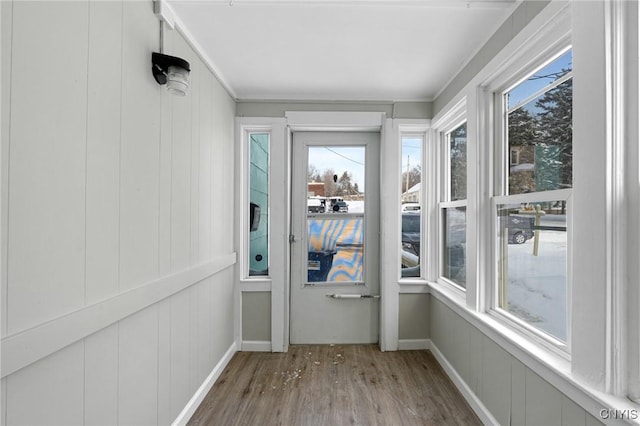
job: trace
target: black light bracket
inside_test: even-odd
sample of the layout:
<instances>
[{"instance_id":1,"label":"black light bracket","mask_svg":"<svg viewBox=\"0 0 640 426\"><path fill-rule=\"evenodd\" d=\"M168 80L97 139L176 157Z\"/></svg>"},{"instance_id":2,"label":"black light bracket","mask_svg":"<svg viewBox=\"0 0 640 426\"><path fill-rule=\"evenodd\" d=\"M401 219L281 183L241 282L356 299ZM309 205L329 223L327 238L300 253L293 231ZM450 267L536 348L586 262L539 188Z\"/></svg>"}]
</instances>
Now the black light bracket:
<instances>
[{"instance_id":1,"label":"black light bracket","mask_svg":"<svg viewBox=\"0 0 640 426\"><path fill-rule=\"evenodd\" d=\"M188 62L181 58L156 52L152 52L152 72L155 79L158 84L163 85L167 83L167 75L169 67L172 66L178 67L184 69L187 73L190 72L190 66Z\"/></svg>"}]
</instances>

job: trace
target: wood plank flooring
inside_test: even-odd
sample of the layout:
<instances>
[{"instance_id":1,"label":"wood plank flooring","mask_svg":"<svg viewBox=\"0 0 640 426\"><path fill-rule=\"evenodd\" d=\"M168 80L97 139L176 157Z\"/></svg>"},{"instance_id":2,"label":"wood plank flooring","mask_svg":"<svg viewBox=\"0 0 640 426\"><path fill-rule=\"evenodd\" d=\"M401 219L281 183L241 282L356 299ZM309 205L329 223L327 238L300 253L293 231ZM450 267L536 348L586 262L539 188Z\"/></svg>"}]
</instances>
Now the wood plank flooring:
<instances>
[{"instance_id":1,"label":"wood plank flooring","mask_svg":"<svg viewBox=\"0 0 640 426\"><path fill-rule=\"evenodd\" d=\"M447 376L429 351L380 352L376 345L292 345L287 353L261 353L237 352L192 418L188 425L446 425L481 425L480 421Z\"/></svg>"}]
</instances>

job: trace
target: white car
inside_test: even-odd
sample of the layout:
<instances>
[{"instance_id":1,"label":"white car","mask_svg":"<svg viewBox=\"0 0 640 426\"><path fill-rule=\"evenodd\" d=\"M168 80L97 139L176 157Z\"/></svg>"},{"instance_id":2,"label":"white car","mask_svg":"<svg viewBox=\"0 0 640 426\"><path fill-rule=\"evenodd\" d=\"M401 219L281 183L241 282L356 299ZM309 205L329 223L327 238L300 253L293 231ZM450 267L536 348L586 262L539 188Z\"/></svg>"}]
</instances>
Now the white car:
<instances>
[{"instance_id":1,"label":"white car","mask_svg":"<svg viewBox=\"0 0 640 426\"><path fill-rule=\"evenodd\" d=\"M324 200L319 199L315 198L309 198L308 197L307 202L308 213L324 213L325 211L325 205Z\"/></svg>"}]
</instances>

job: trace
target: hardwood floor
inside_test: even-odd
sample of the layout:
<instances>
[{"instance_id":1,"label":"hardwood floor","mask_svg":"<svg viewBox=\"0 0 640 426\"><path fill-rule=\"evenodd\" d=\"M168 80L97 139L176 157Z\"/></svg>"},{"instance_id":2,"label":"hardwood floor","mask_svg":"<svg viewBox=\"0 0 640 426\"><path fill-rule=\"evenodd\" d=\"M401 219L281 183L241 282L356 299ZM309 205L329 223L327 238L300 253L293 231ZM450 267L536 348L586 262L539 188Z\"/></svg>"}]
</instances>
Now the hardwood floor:
<instances>
[{"instance_id":1,"label":"hardwood floor","mask_svg":"<svg viewBox=\"0 0 640 426\"><path fill-rule=\"evenodd\" d=\"M192 418L188 425L436 425L481 425L480 421L447 376L429 351L380 352L376 345L295 345L289 347L289 353L261 353L237 352Z\"/></svg>"}]
</instances>

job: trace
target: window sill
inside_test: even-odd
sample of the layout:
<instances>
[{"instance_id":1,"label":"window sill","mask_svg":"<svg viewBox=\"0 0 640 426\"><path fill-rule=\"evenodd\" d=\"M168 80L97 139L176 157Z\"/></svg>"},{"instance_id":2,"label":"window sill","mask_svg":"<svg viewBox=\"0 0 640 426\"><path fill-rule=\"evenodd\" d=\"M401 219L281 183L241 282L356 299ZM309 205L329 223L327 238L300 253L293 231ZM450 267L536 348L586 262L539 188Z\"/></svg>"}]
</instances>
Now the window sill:
<instances>
[{"instance_id":1,"label":"window sill","mask_svg":"<svg viewBox=\"0 0 640 426\"><path fill-rule=\"evenodd\" d=\"M460 287L451 281L445 278L439 278L436 283L429 282L431 288L436 288L441 293L456 303L461 307L466 307L466 292Z\"/></svg>"},{"instance_id":2,"label":"window sill","mask_svg":"<svg viewBox=\"0 0 640 426\"><path fill-rule=\"evenodd\" d=\"M415 277L417 278L404 278L398 281L399 293L403 294L412 293L429 293L429 285L426 280L422 279Z\"/></svg>"},{"instance_id":3,"label":"window sill","mask_svg":"<svg viewBox=\"0 0 640 426\"><path fill-rule=\"evenodd\" d=\"M595 418L601 420L600 414L601 410L615 409L620 410L639 410L639 405L625 398L615 396L598 390L583 381L571 372L571 361L534 342L530 339L488 313L477 312L470 309L466 306L466 300L458 295L459 291L446 283L439 283L429 282L430 293L441 302L475 327L484 335L492 340L532 371L537 374L565 395L576 402Z\"/></svg>"}]
</instances>

